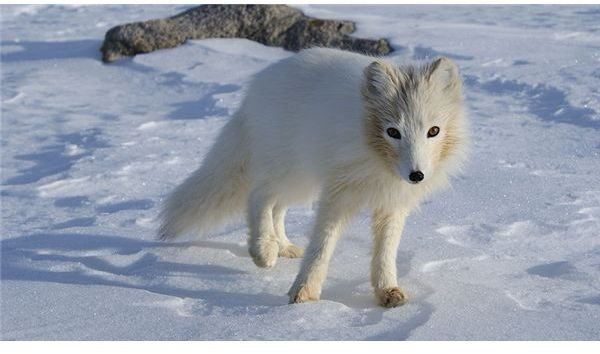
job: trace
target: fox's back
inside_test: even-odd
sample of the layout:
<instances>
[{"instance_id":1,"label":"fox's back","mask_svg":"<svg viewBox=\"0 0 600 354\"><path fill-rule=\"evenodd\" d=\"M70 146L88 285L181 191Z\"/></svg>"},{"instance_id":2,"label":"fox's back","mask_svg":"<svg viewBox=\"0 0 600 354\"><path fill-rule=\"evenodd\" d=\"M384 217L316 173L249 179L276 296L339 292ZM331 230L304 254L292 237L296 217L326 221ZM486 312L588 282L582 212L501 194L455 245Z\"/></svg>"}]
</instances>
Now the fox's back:
<instances>
[{"instance_id":1,"label":"fox's back","mask_svg":"<svg viewBox=\"0 0 600 354\"><path fill-rule=\"evenodd\" d=\"M374 58L333 49L316 48L302 51L297 55L283 60L269 67L257 75L251 84L242 107L246 119L249 136L253 145L253 152L267 161L289 162L310 170L317 169L319 164L330 164L341 159L355 157L364 139L363 127L364 123L361 90L364 69Z\"/></svg>"}]
</instances>

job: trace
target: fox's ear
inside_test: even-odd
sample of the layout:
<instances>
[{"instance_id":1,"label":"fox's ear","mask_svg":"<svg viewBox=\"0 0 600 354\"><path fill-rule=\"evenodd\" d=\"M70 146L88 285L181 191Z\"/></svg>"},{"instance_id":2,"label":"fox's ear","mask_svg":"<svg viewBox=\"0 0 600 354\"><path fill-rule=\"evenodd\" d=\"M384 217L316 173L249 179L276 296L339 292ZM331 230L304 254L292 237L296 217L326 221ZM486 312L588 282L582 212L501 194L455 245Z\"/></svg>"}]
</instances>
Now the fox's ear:
<instances>
[{"instance_id":1,"label":"fox's ear","mask_svg":"<svg viewBox=\"0 0 600 354\"><path fill-rule=\"evenodd\" d=\"M442 57L434 61L425 68L427 80L431 83L439 85L444 90L459 88L461 85L461 81L458 67L454 62L444 57Z\"/></svg>"},{"instance_id":2,"label":"fox's ear","mask_svg":"<svg viewBox=\"0 0 600 354\"><path fill-rule=\"evenodd\" d=\"M373 61L364 71L365 78L363 92L365 95L386 96L393 94L396 90L398 86L399 80L398 76L394 68L388 64L382 61Z\"/></svg>"}]
</instances>

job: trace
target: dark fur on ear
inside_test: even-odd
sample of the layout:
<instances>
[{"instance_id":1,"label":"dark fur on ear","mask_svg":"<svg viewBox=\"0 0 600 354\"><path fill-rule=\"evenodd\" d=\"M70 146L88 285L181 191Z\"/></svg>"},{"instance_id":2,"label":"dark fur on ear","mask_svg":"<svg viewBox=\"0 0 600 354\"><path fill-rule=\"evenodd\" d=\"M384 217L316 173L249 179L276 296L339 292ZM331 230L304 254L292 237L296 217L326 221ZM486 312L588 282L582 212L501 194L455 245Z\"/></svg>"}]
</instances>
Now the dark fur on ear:
<instances>
[{"instance_id":1,"label":"dark fur on ear","mask_svg":"<svg viewBox=\"0 0 600 354\"><path fill-rule=\"evenodd\" d=\"M431 63L424 68L426 78L429 83L439 85L444 90L455 89L461 87L461 81L458 66L452 61L442 56Z\"/></svg>"},{"instance_id":2,"label":"dark fur on ear","mask_svg":"<svg viewBox=\"0 0 600 354\"><path fill-rule=\"evenodd\" d=\"M363 87L363 94L366 96L380 96L389 97L396 93L396 89L400 86L399 77L397 70L388 64L382 61L374 61L364 70L365 80Z\"/></svg>"}]
</instances>

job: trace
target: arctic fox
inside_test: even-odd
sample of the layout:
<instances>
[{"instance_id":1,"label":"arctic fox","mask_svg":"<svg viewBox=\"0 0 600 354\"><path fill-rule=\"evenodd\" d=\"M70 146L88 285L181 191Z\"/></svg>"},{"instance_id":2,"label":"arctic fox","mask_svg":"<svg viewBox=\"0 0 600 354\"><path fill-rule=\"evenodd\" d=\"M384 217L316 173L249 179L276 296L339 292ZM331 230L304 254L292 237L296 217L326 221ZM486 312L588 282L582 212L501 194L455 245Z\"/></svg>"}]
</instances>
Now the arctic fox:
<instances>
[{"instance_id":1,"label":"arctic fox","mask_svg":"<svg viewBox=\"0 0 600 354\"><path fill-rule=\"evenodd\" d=\"M394 307L405 303L405 295L398 286L396 272L396 254L406 217L429 192L447 183L448 177L458 170L466 154L468 131L463 106L462 83L457 66L444 57L422 66L398 66L380 59L334 49L315 48L306 50L272 65L255 76L240 108L224 127L201 167L185 180L167 199L161 214L160 238L167 239L192 231L205 232L246 211L249 230L249 252L258 267L273 267L279 257L304 257L299 274L289 292L290 304L318 300L336 242L353 215L364 206L373 211L374 248L371 265L371 280L377 301L381 306ZM286 237L284 219L287 207L296 204L305 204L319 199L316 225L305 253Z\"/></svg>"}]
</instances>

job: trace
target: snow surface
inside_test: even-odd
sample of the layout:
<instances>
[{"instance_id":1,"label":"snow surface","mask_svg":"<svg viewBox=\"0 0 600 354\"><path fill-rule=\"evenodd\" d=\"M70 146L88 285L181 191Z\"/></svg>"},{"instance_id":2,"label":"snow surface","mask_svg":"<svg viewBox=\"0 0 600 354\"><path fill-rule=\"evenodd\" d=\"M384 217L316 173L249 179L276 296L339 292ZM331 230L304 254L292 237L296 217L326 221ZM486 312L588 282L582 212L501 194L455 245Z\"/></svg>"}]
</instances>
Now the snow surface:
<instances>
[{"instance_id":1,"label":"snow surface","mask_svg":"<svg viewBox=\"0 0 600 354\"><path fill-rule=\"evenodd\" d=\"M473 153L464 175L453 182L453 189L437 193L409 218L399 252L399 278L411 301L403 307L387 310L375 306L368 278L371 239L368 213L360 214L337 247L321 302L288 306L286 293L299 268L299 260L281 259L273 270L256 269L246 252L246 227L241 221L205 238L166 243L154 241L157 211L164 196L200 164L220 128L239 104L250 76L289 53L245 40L230 39L194 41L176 49L164 50L108 65L101 64L99 49L105 31L116 24L173 15L188 6L1 6L1 96L2 114L1 339L282 339L389 340L414 339L600 339L600 8L596 6L403 6L369 7L300 5L309 15L357 21L357 36L390 38L399 62L412 62L444 54L458 63L464 76L473 134ZM286 223L292 241L305 246L315 211L294 208Z\"/></svg>"}]
</instances>

